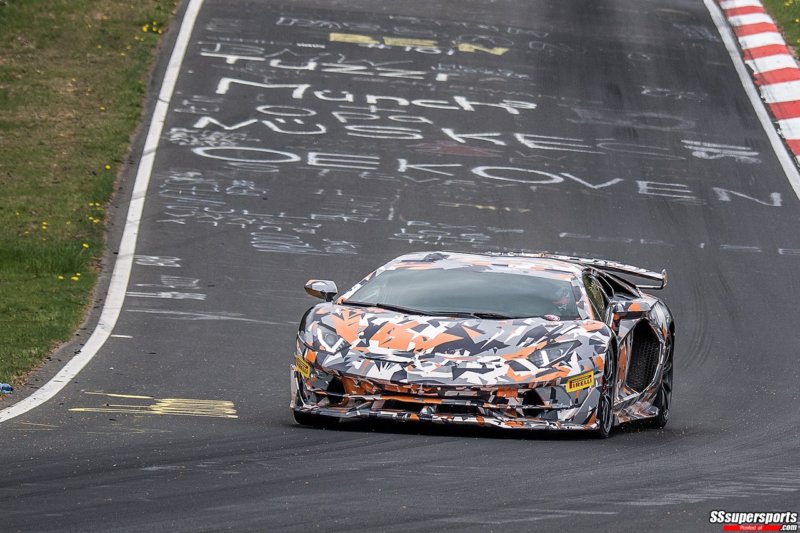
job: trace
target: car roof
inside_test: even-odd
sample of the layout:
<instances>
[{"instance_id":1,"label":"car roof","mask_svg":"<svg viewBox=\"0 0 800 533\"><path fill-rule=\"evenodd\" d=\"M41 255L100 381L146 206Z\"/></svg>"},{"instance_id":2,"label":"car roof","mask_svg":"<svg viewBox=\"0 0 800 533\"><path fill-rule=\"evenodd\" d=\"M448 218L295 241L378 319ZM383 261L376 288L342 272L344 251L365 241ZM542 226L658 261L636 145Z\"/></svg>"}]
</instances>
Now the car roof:
<instances>
[{"instance_id":1,"label":"car roof","mask_svg":"<svg viewBox=\"0 0 800 533\"><path fill-rule=\"evenodd\" d=\"M470 253L439 251L431 252L416 252L399 256L385 265L383 269L389 270L410 269L461 269L481 271L511 272L524 275L570 280L581 275L584 267L569 262L543 257L531 257L512 255Z\"/></svg>"}]
</instances>

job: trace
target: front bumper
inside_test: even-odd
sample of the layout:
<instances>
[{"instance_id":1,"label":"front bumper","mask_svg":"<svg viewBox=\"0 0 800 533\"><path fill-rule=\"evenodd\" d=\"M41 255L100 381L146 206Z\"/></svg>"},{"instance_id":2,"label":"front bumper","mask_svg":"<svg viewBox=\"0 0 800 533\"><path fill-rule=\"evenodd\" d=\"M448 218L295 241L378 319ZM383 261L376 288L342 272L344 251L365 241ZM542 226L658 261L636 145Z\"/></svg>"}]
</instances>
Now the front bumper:
<instances>
[{"instance_id":1,"label":"front bumper","mask_svg":"<svg viewBox=\"0 0 800 533\"><path fill-rule=\"evenodd\" d=\"M301 371L293 364L291 370L291 408L298 412L341 419L362 419L470 425L514 429L549 430L577 430L590 431L598 428L596 409L601 391L594 387L571 393L566 392L565 387L557 384L541 384L516 387L472 387L436 385L429 386L397 384L330 374L309 365Z\"/></svg>"}]
</instances>

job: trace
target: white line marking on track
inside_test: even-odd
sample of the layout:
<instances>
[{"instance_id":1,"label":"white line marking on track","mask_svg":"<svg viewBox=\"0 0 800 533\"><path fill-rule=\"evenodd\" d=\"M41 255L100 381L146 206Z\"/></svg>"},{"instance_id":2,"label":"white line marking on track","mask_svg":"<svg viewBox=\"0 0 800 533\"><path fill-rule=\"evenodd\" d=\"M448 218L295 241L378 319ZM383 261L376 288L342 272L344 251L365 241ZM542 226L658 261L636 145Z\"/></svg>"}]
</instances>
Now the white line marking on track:
<instances>
[{"instance_id":1,"label":"white line marking on track","mask_svg":"<svg viewBox=\"0 0 800 533\"><path fill-rule=\"evenodd\" d=\"M131 339L134 337L130 335L114 334L113 334L109 336L113 338L120 338Z\"/></svg>"},{"instance_id":2,"label":"white line marking on track","mask_svg":"<svg viewBox=\"0 0 800 533\"><path fill-rule=\"evenodd\" d=\"M143 208L160 137L179 73L190 39L203 0L191 0L184 16L176 42L165 73L137 172L119 252L112 275L107 297L98 324L83 348L53 378L31 395L11 406L0 411L0 423L25 413L51 399L69 383L88 363L105 343L114 328L123 305L131 271Z\"/></svg>"},{"instance_id":3,"label":"white line marking on track","mask_svg":"<svg viewBox=\"0 0 800 533\"><path fill-rule=\"evenodd\" d=\"M704 0L705 5L718 29L744 89L757 115L790 184L798 198L800 198L800 175L793 159L777 132L767 111L757 91L753 81L741 56L732 32L719 8L713 0Z\"/></svg>"}]
</instances>

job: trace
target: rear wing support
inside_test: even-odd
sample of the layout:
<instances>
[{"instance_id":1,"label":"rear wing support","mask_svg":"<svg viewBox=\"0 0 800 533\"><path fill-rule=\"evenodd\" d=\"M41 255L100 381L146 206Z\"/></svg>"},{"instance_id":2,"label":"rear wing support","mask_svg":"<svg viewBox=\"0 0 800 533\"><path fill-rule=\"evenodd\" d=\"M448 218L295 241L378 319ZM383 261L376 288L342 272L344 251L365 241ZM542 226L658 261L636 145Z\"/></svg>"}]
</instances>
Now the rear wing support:
<instances>
[{"instance_id":1,"label":"rear wing support","mask_svg":"<svg viewBox=\"0 0 800 533\"><path fill-rule=\"evenodd\" d=\"M658 283L656 284L635 284L640 289L660 290L666 288L668 281L668 275L665 268L660 272L651 271L637 267L609 260L585 258L563 255L547 253L504 253L496 255L502 255L539 258L548 258L592 267L602 271L621 274L626 274Z\"/></svg>"}]
</instances>

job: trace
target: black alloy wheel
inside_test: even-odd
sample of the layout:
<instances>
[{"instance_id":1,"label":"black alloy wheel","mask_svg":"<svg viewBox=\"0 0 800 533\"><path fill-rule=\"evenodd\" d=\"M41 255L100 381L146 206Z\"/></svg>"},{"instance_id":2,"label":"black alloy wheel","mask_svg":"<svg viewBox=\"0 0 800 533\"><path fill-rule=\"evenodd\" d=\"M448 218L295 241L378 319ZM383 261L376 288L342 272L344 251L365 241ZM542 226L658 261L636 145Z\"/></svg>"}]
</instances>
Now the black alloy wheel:
<instances>
[{"instance_id":1,"label":"black alloy wheel","mask_svg":"<svg viewBox=\"0 0 800 533\"><path fill-rule=\"evenodd\" d=\"M600 399L598 400L597 415L599 426L595 431L595 437L602 439L606 439L611 435L614 423L613 402L613 395L616 373L616 366L617 352L615 347L611 347L607 354L604 366L603 377L603 383L600 389Z\"/></svg>"},{"instance_id":2,"label":"black alloy wheel","mask_svg":"<svg viewBox=\"0 0 800 533\"><path fill-rule=\"evenodd\" d=\"M658 393L653 405L658 409L658 415L651 420L651 427L660 429L666 426L669 418L671 404L673 380L673 366L674 336L671 334L668 340L667 352L662 373L662 378Z\"/></svg>"}]
</instances>

